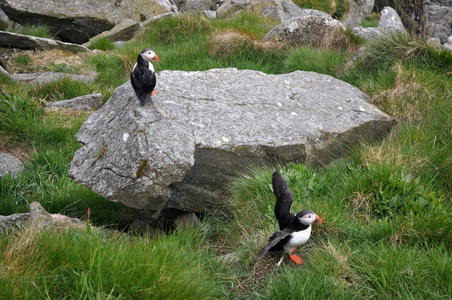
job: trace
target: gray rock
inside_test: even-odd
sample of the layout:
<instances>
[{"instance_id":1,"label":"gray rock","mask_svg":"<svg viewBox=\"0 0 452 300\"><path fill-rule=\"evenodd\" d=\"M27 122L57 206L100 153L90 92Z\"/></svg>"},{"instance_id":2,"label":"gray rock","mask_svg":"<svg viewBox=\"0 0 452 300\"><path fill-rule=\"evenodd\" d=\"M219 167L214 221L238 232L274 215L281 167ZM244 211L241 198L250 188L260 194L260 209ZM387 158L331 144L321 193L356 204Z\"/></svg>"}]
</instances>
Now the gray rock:
<instances>
[{"instance_id":1,"label":"gray rock","mask_svg":"<svg viewBox=\"0 0 452 300\"><path fill-rule=\"evenodd\" d=\"M203 11L203 16L207 18L208 19L216 19L217 17L217 12L212 10L205 10L207 11Z\"/></svg>"},{"instance_id":2,"label":"gray rock","mask_svg":"<svg viewBox=\"0 0 452 300\"><path fill-rule=\"evenodd\" d=\"M315 14L310 10L302 16L296 17L283 22L274 28L264 36L263 40L275 40L281 42L287 42L294 45L301 45L312 44L314 45L321 44L324 39L335 30L345 30L345 28L341 23L341 22L333 18L327 14Z\"/></svg>"},{"instance_id":3,"label":"gray rock","mask_svg":"<svg viewBox=\"0 0 452 300\"><path fill-rule=\"evenodd\" d=\"M52 225L53 225L53 219L51 215L45 210L39 202L33 202L29 205L29 209L30 221L35 224L36 224L42 228L46 228Z\"/></svg>"},{"instance_id":4,"label":"gray rock","mask_svg":"<svg viewBox=\"0 0 452 300\"><path fill-rule=\"evenodd\" d=\"M29 206L29 213L23 213L15 214L7 216L0 216L0 234L8 229L8 228L21 226L24 225L28 225L35 226L41 229L50 228L48 227L54 228L60 230L65 230L71 228L76 228L81 229L86 228L87 224L86 222L83 222L76 218L72 218L59 214L50 214L43 208L39 202L32 202Z\"/></svg>"},{"instance_id":5,"label":"gray rock","mask_svg":"<svg viewBox=\"0 0 452 300\"><path fill-rule=\"evenodd\" d=\"M200 212L208 211L222 206L226 184L232 177L254 165L295 162L316 165L326 164L343 154L345 149L361 140L380 137L391 129L394 120L366 102L368 96L349 84L325 75L309 72L297 72L279 75L268 75L257 71L229 69L213 69L202 72L164 71L157 73L157 94L152 97L155 106L162 114L158 113L151 102L141 107L129 81L117 88L103 107L89 117L75 137L83 144L74 156L69 173L72 178L108 199L132 207L158 211L163 208L174 208L185 211Z\"/></svg>"},{"instance_id":6,"label":"gray rock","mask_svg":"<svg viewBox=\"0 0 452 300\"><path fill-rule=\"evenodd\" d=\"M441 49L442 49L446 51L452 52L452 43L446 43L441 45Z\"/></svg>"},{"instance_id":7,"label":"gray rock","mask_svg":"<svg viewBox=\"0 0 452 300\"><path fill-rule=\"evenodd\" d=\"M90 39L90 40L82 46L89 47L94 40L101 38L107 38L114 42L119 41L125 41L129 40L136 35L141 28L140 23L130 19L125 19L120 23L114 26L111 30L103 32Z\"/></svg>"},{"instance_id":8,"label":"gray rock","mask_svg":"<svg viewBox=\"0 0 452 300\"><path fill-rule=\"evenodd\" d=\"M23 24L37 22L44 23L53 29L62 40L69 41L81 44L88 41L89 38L108 30L127 18L139 22L143 21L157 15L168 12L177 11L176 5L170 0L88 0L71 1L65 0L48 0L44 1L28 0L0 0L0 7L7 14L10 19Z\"/></svg>"},{"instance_id":9,"label":"gray rock","mask_svg":"<svg viewBox=\"0 0 452 300\"><path fill-rule=\"evenodd\" d=\"M67 100L63 100L55 102L47 103L45 107L50 107L54 108L65 109L80 110L90 112L97 110L102 106L102 102L103 98L99 92L95 94L91 94L77 97Z\"/></svg>"},{"instance_id":10,"label":"gray rock","mask_svg":"<svg viewBox=\"0 0 452 300\"><path fill-rule=\"evenodd\" d=\"M87 75L81 75L64 73L54 72L46 72L44 73L29 73L31 74L24 73L12 74L11 77L16 80L33 83L43 84L48 83L54 81L60 80L61 78L68 77L74 80L81 81L87 84L94 81L94 77Z\"/></svg>"},{"instance_id":11,"label":"gray rock","mask_svg":"<svg viewBox=\"0 0 452 300\"><path fill-rule=\"evenodd\" d=\"M200 13L202 12L210 9L212 5L212 0L176 0L175 2L180 12L193 13Z\"/></svg>"},{"instance_id":12,"label":"gray rock","mask_svg":"<svg viewBox=\"0 0 452 300\"><path fill-rule=\"evenodd\" d=\"M81 45L63 42L51 39L37 37L14 33L10 32L0 31L0 47L10 48L29 49L36 49L53 50L51 49L65 50L73 53L80 52L90 52L91 50Z\"/></svg>"},{"instance_id":13,"label":"gray rock","mask_svg":"<svg viewBox=\"0 0 452 300\"><path fill-rule=\"evenodd\" d=\"M12 176L17 176L24 168L23 163L16 157L12 155L5 153L0 152L0 176L3 176L9 174Z\"/></svg>"},{"instance_id":14,"label":"gray rock","mask_svg":"<svg viewBox=\"0 0 452 300\"><path fill-rule=\"evenodd\" d=\"M179 16L181 15L177 12L167 12L169 13L165 13L157 15L153 17L149 18L139 24L141 25L139 26L143 27L159 19L163 19L162 18Z\"/></svg>"},{"instance_id":15,"label":"gray rock","mask_svg":"<svg viewBox=\"0 0 452 300\"><path fill-rule=\"evenodd\" d=\"M31 216L27 213L20 213L16 214L13 214L8 216L4 216L0 215L0 234L4 232L9 228L13 227L14 226L20 226L24 224L30 217Z\"/></svg>"},{"instance_id":16,"label":"gray rock","mask_svg":"<svg viewBox=\"0 0 452 300\"><path fill-rule=\"evenodd\" d=\"M174 225L175 223L176 228L183 230L183 229L192 228L198 228L202 225L196 214L192 213L187 213L182 215L181 215L174 220Z\"/></svg>"},{"instance_id":17,"label":"gray rock","mask_svg":"<svg viewBox=\"0 0 452 300\"><path fill-rule=\"evenodd\" d=\"M149 237L153 237L159 235L163 235L166 233L165 232L156 227L151 225L145 221L140 219L135 220L131 225L130 223L128 230L129 233L139 233L145 235Z\"/></svg>"},{"instance_id":18,"label":"gray rock","mask_svg":"<svg viewBox=\"0 0 452 300\"><path fill-rule=\"evenodd\" d=\"M228 263L235 263L239 261L239 257L237 253L233 252L227 254L219 256L216 258L219 262Z\"/></svg>"},{"instance_id":19,"label":"gray rock","mask_svg":"<svg viewBox=\"0 0 452 300\"><path fill-rule=\"evenodd\" d=\"M368 27L358 26L352 29L353 34L360 37L361 38L366 40L370 40L382 37L384 36L382 32L376 28L372 27Z\"/></svg>"},{"instance_id":20,"label":"gray rock","mask_svg":"<svg viewBox=\"0 0 452 300\"><path fill-rule=\"evenodd\" d=\"M261 15L274 18L282 22L289 19L297 16L301 14L302 9L296 5L290 0L226 0L217 10L217 14L218 18L231 18L243 12L243 11L248 10Z\"/></svg>"},{"instance_id":21,"label":"gray rock","mask_svg":"<svg viewBox=\"0 0 452 300\"><path fill-rule=\"evenodd\" d=\"M452 1L447 2L449 3L434 2L429 5L425 5L425 33L427 37L436 37L440 39L442 44L448 43L448 38L452 33Z\"/></svg>"},{"instance_id":22,"label":"gray rock","mask_svg":"<svg viewBox=\"0 0 452 300\"><path fill-rule=\"evenodd\" d=\"M380 19L377 28L369 27L370 28L365 28L361 26L355 27L351 30L354 34L366 40L370 40L393 34L400 32L405 34L407 33L399 16L395 10L390 7L384 7L380 14Z\"/></svg>"},{"instance_id":23,"label":"gray rock","mask_svg":"<svg viewBox=\"0 0 452 300\"><path fill-rule=\"evenodd\" d=\"M7 15L3 12L4 11L0 9L0 21L7 25L9 25L10 20L9 19Z\"/></svg>"},{"instance_id":24,"label":"gray rock","mask_svg":"<svg viewBox=\"0 0 452 300\"><path fill-rule=\"evenodd\" d=\"M346 14L344 19L341 21L344 26L348 28L352 28L355 27L360 26L365 17L371 13L373 9L375 0L349 0L349 10Z\"/></svg>"},{"instance_id":25,"label":"gray rock","mask_svg":"<svg viewBox=\"0 0 452 300\"><path fill-rule=\"evenodd\" d=\"M428 40L427 38L427 43L432 46L438 49L442 48L441 47L441 42L439 38L429 38Z\"/></svg>"},{"instance_id":26,"label":"gray rock","mask_svg":"<svg viewBox=\"0 0 452 300\"><path fill-rule=\"evenodd\" d=\"M4 74L9 76L10 75L8 71L6 70L0 65L0 73Z\"/></svg>"},{"instance_id":27,"label":"gray rock","mask_svg":"<svg viewBox=\"0 0 452 300\"><path fill-rule=\"evenodd\" d=\"M392 34L396 32L407 33L401 20L399 16L395 10L393 8L386 6L380 13L380 17L377 29L381 32L386 35Z\"/></svg>"}]
</instances>

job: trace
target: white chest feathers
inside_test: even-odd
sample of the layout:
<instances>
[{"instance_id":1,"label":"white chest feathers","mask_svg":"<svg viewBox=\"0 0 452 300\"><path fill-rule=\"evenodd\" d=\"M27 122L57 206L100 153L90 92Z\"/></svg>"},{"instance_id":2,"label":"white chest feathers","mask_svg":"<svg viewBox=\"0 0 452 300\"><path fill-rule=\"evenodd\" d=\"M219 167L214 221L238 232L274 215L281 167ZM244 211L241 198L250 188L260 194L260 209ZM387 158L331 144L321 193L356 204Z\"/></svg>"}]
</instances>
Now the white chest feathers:
<instances>
[{"instance_id":1,"label":"white chest feathers","mask_svg":"<svg viewBox=\"0 0 452 300\"><path fill-rule=\"evenodd\" d=\"M155 70L153 64L150 62L148 62L149 67L148 68L150 71L155 72ZM132 71L135 70L135 69L137 65L137 63L135 63L135 64Z\"/></svg>"},{"instance_id":2,"label":"white chest feathers","mask_svg":"<svg viewBox=\"0 0 452 300\"><path fill-rule=\"evenodd\" d=\"M311 233L312 228L311 224L307 229L300 231L292 233L291 236L290 240L288 242L284 247L284 252L288 253L289 252L295 247L297 247L305 243L309 240Z\"/></svg>"}]
</instances>

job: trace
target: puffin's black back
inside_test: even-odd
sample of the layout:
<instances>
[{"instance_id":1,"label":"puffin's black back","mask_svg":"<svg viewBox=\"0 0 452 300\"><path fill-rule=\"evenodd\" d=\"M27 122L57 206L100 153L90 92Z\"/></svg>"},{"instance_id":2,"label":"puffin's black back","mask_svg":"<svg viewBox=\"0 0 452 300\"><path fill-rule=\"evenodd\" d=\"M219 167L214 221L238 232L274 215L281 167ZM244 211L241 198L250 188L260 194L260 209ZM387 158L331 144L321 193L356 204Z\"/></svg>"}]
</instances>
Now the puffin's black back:
<instances>
[{"instance_id":1,"label":"puffin's black back","mask_svg":"<svg viewBox=\"0 0 452 300\"><path fill-rule=\"evenodd\" d=\"M131 83L137 96L140 101L140 105L144 105L150 98L151 94L155 88L156 82L156 78L155 73L149 70L149 62L147 61L139 54L137 58L137 64L135 68L131 74Z\"/></svg>"},{"instance_id":2,"label":"puffin's black back","mask_svg":"<svg viewBox=\"0 0 452 300\"><path fill-rule=\"evenodd\" d=\"M273 190L277 200L275 205L274 212L279 224L280 230L288 227L294 222L295 215L290 212L291 207L293 202L293 196L289 188L287 183L277 169L273 174L272 179Z\"/></svg>"}]
</instances>

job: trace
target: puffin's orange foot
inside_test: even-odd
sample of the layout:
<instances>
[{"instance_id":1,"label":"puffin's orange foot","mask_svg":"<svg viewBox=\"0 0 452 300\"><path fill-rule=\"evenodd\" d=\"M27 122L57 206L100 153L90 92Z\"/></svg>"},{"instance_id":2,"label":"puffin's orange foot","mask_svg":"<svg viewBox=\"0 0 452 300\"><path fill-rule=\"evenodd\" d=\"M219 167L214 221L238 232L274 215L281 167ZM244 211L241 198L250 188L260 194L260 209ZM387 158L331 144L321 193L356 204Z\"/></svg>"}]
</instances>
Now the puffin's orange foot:
<instances>
[{"instance_id":1,"label":"puffin's orange foot","mask_svg":"<svg viewBox=\"0 0 452 300\"><path fill-rule=\"evenodd\" d=\"M300 265L303 263L303 262L300 256L299 256L295 254L296 255L290 255L289 253L289 258L296 263Z\"/></svg>"},{"instance_id":2,"label":"puffin's orange foot","mask_svg":"<svg viewBox=\"0 0 452 300\"><path fill-rule=\"evenodd\" d=\"M154 91L152 91L151 95L155 95L156 93L155 89Z\"/></svg>"},{"instance_id":3,"label":"puffin's orange foot","mask_svg":"<svg viewBox=\"0 0 452 300\"><path fill-rule=\"evenodd\" d=\"M291 254L293 254L297 248L298 247L296 247L292 249L290 253Z\"/></svg>"}]
</instances>

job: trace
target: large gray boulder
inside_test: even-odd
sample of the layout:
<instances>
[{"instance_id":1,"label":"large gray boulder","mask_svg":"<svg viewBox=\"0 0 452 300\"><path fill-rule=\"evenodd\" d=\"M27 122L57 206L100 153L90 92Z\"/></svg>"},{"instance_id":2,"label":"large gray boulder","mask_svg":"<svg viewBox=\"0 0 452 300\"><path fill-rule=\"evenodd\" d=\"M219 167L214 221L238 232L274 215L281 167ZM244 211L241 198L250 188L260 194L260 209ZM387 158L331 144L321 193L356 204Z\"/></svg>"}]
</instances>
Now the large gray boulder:
<instances>
[{"instance_id":1,"label":"large gray boulder","mask_svg":"<svg viewBox=\"0 0 452 300\"><path fill-rule=\"evenodd\" d=\"M341 21L344 26L348 28L352 28L358 26L360 26L365 17L369 15L372 11L374 7L375 0L349 0L349 10L345 16L345 18Z\"/></svg>"},{"instance_id":2,"label":"large gray boulder","mask_svg":"<svg viewBox=\"0 0 452 300\"><path fill-rule=\"evenodd\" d=\"M236 16L246 10L251 11L258 14L276 19L282 22L289 19L299 15L301 12L301 8L296 5L290 0L226 0L217 10L217 14L218 18L230 18Z\"/></svg>"},{"instance_id":3,"label":"large gray boulder","mask_svg":"<svg viewBox=\"0 0 452 300\"><path fill-rule=\"evenodd\" d=\"M89 38L108 30L127 18L139 22L160 14L178 10L173 1L169 0L80 0L76 1L60 0L0 0L0 7L8 16L12 20L22 24L29 23L44 23L51 27L63 41L68 41L78 43L82 43L87 42Z\"/></svg>"},{"instance_id":4,"label":"large gray boulder","mask_svg":"<svg viewBox=\"0 0 452 300\"><path fill-rule=\"evenodd\" d=\"M63 42L51 39L37 37L14 33L10 32L0 31L0 47L9 48L30 49L34 50L35 49L54 50L55 49L68 51L73 53L80 52L90 52L91 50L81 45L71 43Z\"/></svg>"},{"instance_id":5,"label":"large gray boulder","mask_svg":"<svg viewBox=\"0 0 452 300\"><path fill-rule=\"evenodd\" d=\"M314 10L310 10L306 9L301 12L300 16L292 18L283 22L274 28L264 36L263 40L275 40L281 42L287 42L294 45L316 45L320 44L335 31L345 31L345 28L340 21L334 19L326 13Z\"/></svg>"},{"instance_id":6,"label":"large gray boulder","mask_svg":"<svg viewBox=\"0 0 452 300\"><path fill-rule=\"evenodd\" d=\"M141 107L129 81L117 88L102 108L87 119L76 136L83 146L75 153L69 173L72 178L106 198L136 208L145 208L156 212L163 208L174 208L186 211L202 212L221 207L225 187L230 178L254 165L296 162L311 165L323 165L344 154L349 147L362 140L381 137L389 131L393 122L391 118L366 102L368 96L355 87L326 75L300 71L279 75L268 75L258 71L230 69L214 69L202 72L164 71L157 73L157 94L152 97L156 108L150 102Z\"/></svg>"}]
</instances>

